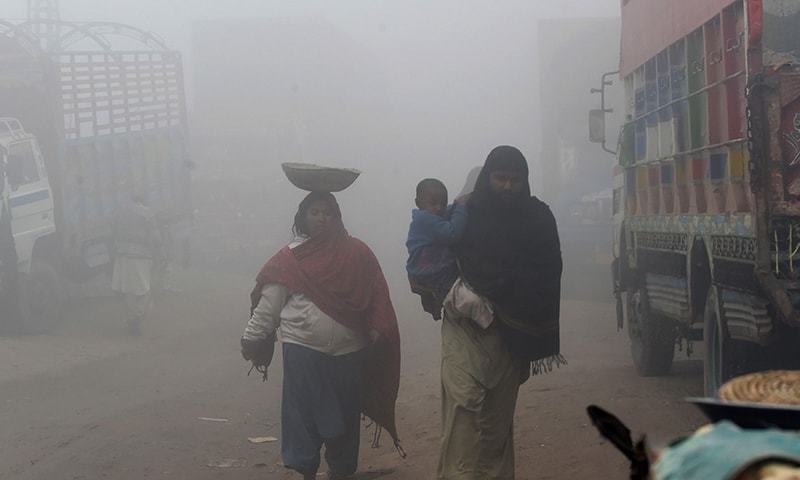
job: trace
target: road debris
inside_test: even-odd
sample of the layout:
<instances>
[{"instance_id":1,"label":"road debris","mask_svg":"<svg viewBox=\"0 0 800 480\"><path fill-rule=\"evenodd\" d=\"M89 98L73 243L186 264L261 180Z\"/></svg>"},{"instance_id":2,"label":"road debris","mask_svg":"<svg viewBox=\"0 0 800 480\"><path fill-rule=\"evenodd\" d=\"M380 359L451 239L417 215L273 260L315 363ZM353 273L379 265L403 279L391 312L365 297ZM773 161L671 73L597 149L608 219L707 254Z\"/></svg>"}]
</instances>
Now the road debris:
<instances>
[{"instance_id":1,"label":"road debris","mask_svg":"<svg viewBox=\"0 0 800 480\"><path fill-rule=\"evenodd\" d=\"M229 420L224 418L220 418L202 417L198 417L198 420L212 422L217 422L222 423L229 422Z\"/></svg>"},{"instance_id":2,"label":"road debris","mask_svg":"<svg viewBox=\"0 0 800 480\"><path fill-rule=\"evenodd\" d=\"M207 466L211 468L242 468L246 466L246 459L240 458L234 459L224 459L220 461L213 461L209 462Z\"/></svg>"},{"instance_id":3,"label":"road debris","mask_svg":"<svg viewBox=\"0 0 800 480\"><path fill-rule=\"evenodd\" d=\"M251 443L255 444L259 444L276 442L279 440L278 439L274 437L269 436L267 437L248 437L248 441Z\"/></svg>"}]
</instances>

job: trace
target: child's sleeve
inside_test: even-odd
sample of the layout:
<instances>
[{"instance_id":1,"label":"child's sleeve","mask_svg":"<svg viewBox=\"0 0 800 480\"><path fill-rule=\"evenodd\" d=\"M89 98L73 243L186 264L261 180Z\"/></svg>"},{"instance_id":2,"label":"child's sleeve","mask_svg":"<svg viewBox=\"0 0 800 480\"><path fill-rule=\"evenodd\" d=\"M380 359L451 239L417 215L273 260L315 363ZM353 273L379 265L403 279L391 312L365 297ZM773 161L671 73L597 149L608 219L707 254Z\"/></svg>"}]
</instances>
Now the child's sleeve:
<instances>
[{"instance_id":1,"label":"child's sleeve","mask_svg":"<svg viewBox=\"0 0 800 480\"><path fill-rule=\"evenodd\" d=\"M459 205L455 205L452 209L449 219L436 217L429 226L431 235L434 242L447 245L451 245L457 243L460 239L466 227L467 221L467 211L465 206Z\"/></svg>"}]
</instances>

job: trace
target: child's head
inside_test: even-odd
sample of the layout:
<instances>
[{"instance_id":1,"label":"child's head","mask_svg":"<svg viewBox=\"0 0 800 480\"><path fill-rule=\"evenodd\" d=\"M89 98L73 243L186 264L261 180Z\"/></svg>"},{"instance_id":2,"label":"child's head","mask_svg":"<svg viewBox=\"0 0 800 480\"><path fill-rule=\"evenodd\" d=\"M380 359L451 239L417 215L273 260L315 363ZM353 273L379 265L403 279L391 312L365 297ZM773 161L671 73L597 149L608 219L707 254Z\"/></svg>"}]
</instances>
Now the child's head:
<instances>
[{"instance_id":1,"label":"child's head","mask_svg":"<svg viewBox=\"0 0 800 480\"><path fill-rule=\"evenodd\" d=\"M448 195L446 187L439 179L427 178L419 182L416 188L416 196L415 203L418 208L440 216L444 215L446 210L448 199Z\"/></svg>"}]
</instances>

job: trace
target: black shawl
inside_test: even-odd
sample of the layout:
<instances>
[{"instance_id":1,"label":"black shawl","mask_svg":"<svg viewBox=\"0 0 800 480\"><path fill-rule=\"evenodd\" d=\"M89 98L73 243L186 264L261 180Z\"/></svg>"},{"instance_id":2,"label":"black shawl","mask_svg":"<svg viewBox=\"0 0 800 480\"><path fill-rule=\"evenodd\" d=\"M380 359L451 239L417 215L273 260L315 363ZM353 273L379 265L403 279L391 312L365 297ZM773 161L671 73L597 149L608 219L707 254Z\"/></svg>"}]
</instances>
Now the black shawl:
<instances>
[{"instance_id":1,"label":"black shawl","mask_svg":"<svg viewBox=\"0 0 800 480\"><path fill-rule=\"evenodd\" d=\"M490 153L476 183L475 189L468 202L469 217L465 234L456 249L462 276L473 289L491 302L495 311L496 321L511 352L520 359L533 362L534 374L561 364L559 333L560 287L562 263L559 239L555 219L548 206L530 194L527 162L520 151L511 146L499 146ZM490 173L500 170L518 172L525 178L522 192L512 198L504 199L493 192L490 185Z\"/></svg>"}]
</instances>

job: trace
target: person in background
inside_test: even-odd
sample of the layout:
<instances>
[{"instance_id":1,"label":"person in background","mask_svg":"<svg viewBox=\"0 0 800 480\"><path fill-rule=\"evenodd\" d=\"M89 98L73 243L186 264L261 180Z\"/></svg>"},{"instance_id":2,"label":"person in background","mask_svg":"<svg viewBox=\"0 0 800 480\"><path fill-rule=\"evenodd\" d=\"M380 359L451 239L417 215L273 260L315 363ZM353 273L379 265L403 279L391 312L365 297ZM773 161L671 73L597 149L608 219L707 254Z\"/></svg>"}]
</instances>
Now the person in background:
<instances>
[{"instance_id":1,"label":"person in background","mask_svg":"<svg viewBox=\"0 0 800 480\"><path fill-rule=\"evenodd\" d=\"M451 248L460 239L466 225L467 213L465 204L458 202L448 208L448 193L444 184L437 179L427 178L417 184L415 201L417 208L412 211L412 220L410 225L406 244L409 254L406 267L412 292L420 295L423 309L436 320L441 320L442 303L458 276L458 267L455 255Z\"/></svg>"},{"instance_id":2,"label":"person in background","mask_svg":"<svg viewBox=\"0 0 800 480\"><path fill-rule=\"evenodd\" d=\"M457 198L464 197L468 195L474 190L476 182L481 170L482 170L482 166L476 166L471 169L468 174L464 185L459 193Z\"/></svg>"},{"instance_id":3,"label":"person in background","mask_svg":"<svg viewBox=\"0 0 800 480\"><path fill-rule=\"evenodd\" d=\"M348 478L357 471L360 436L360 418L363 413L389 432L398 447L395 423L395 408L400 376L400 341L396 317L384 276L377 260L368 246L348 234L343 225L339 205L331 193L311 192L300 204L294 220L295 240L270 259L261 270L251 295L251 316L241 340L242 356L265 374L273 355L276 332L280 332L283 347L282 458L285 466L303 475L306 480L315 479L321 462L320 450L324 444L330 479Z\"/></svg>"},{"instance_id":4,"label":"person in background","mask_svg":"<svg viewBox=\"0 0 800 480\"><path fill-rule=\"evenodd\" d=\"M498 146L490 153L467 203L468 217L466 229L455 249L465 290L474 292L457 303L457 309L446 308L442 328L442 433L438 478L444 480L468 480L513 479L515 475L513 436L513 421L519 386L533 374L543 373L565 363L560 354L559 331L560 285L562 262L556 222L549 208L530 193L527 162L519 150L510 146ZM479 318L466 312L492 312ZM483 306L467 305L467 298L474 303L489 303ZM457 282L448 298L460 287Z\"/></svg>"},{"instance_id":5,"label":"person in background","mask_svg":"<svg viewBox=\"0 0 800 480\"><path fill-rule=\"evenodd\" d=\"M127 325L130 333L137 336L141 334L141 325L152 305L151 286L153 271L162 259L162 244L154 214L147 205L142 195L133 194L129 202L116 212L113 227L114 251L114 262L111 287L116 292L124 296L127 316Z\"/></svg>"}]
</instances>

